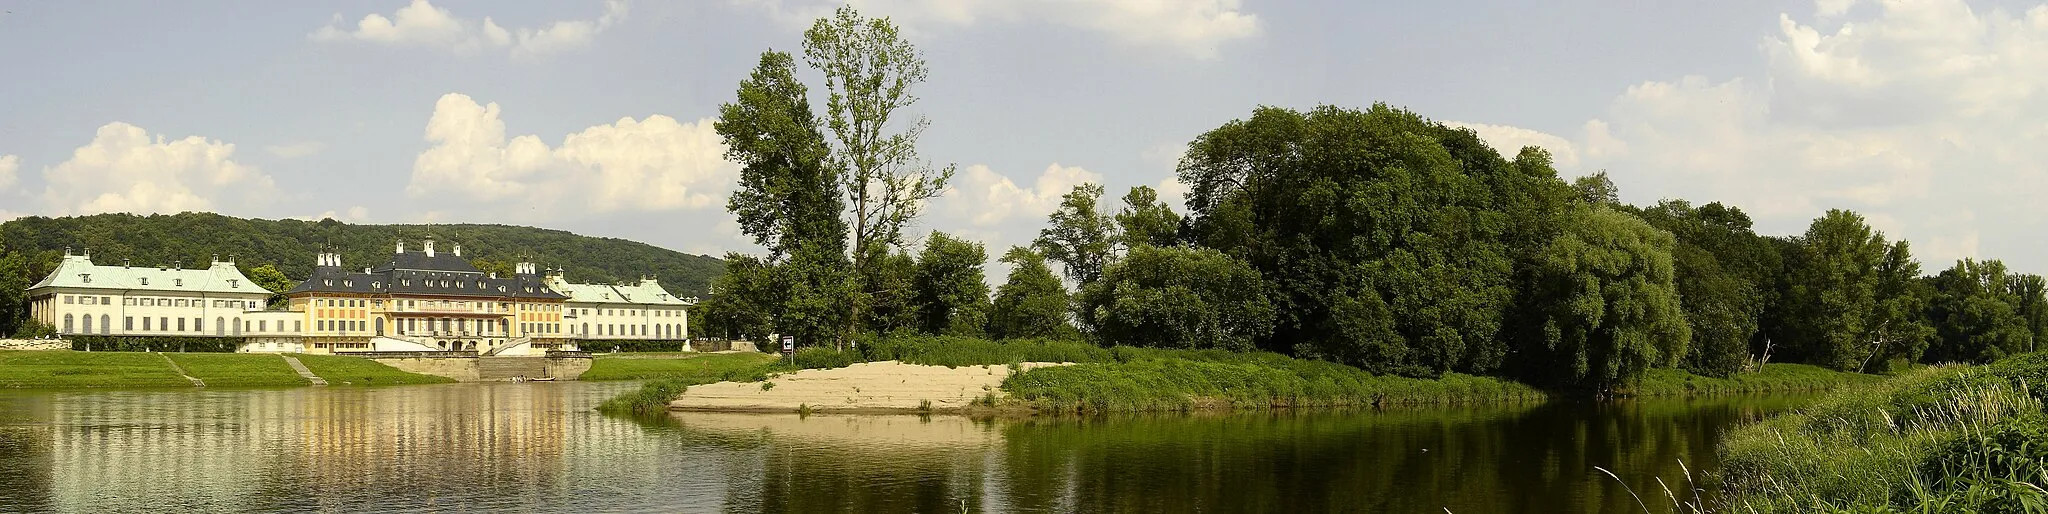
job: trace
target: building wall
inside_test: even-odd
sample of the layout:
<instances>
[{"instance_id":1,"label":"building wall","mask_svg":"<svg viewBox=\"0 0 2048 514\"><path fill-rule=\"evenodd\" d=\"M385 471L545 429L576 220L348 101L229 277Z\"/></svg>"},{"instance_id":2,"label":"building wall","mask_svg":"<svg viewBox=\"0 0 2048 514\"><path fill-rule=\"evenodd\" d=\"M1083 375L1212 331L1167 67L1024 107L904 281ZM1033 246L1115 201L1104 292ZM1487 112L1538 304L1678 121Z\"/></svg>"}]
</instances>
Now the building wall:
<instances>
[{"instance_id":1,"label":"building wall","mask_svg":"<svg viewBox=\"0 0 2048 514\"><path fill-rule=\"evenodd\" d=\"M569 335L579 339L606 340L676 340L687 339L688 329L687 305L656 305L621 303L572 302L565 304L574 317L565 317L564 321L569 327Z\"/></svg>"},{"instance_id":2,"label":"building wall","mask_svg":"<svg viewBox=\"0 0 2048 514\"><path fill-rule=\"evenodd\" d=\"M183 291L65 289L51 290L32 302L33 316L66 334L133 336L242 336L244 321L251 309L260 309L267 294L198 293Z\"/></svg>"}]
</instances>

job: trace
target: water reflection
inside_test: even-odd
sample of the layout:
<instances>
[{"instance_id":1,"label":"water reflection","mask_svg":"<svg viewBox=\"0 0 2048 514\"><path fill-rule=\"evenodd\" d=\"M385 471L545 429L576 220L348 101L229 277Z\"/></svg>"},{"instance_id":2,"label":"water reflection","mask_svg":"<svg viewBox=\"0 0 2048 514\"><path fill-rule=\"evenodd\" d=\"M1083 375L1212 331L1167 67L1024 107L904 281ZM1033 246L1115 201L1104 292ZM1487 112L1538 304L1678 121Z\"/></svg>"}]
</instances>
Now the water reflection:
<instances>
[{"instance_id":1,"label":"water reflection","mask_svg":"<svg viewBox=\"0 0 2048 514\"><path fill-rule=\"evenodd\" d=\"M1410 410L980 421L957 417L752 415L689 413L651 421L610 418L590 412L595 403L633 384L562 383L558 384L463 384L386 388L310 388L248 391L0 392L0 511L263 511L888 512L1444 512L1641 512L1620 484L1593 473L1593 465L1614 469L1647 499L1663 499L1657 477L1685 495L1681 459L1699 469L1714 467L1712 441L1731 424L1789 407L1796 399L1762 398Z\"/></svg>"}]
</instances>

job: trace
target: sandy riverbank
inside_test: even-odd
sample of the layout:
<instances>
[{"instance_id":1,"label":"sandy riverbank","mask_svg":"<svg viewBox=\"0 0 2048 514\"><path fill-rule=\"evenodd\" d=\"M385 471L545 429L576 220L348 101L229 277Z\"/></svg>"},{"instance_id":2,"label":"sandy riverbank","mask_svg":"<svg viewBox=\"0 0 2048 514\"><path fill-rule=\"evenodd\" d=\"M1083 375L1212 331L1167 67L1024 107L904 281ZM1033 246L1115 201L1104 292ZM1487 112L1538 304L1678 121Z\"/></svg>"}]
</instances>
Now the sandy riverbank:
<instances>
[{"instance_id":1,"label":"sandy riverbank","mask_svg":"<svg viewBox=\"0 0 2048 514\"><path fill-rule=\"evenodd\" d=\"M931 411L959 410L990 393L1002 398L1001 383L1011 372L1005 365L949 367L905 364L895 360L855 364L844 368L805 370L777 376L765 382L725 382L691 386L684 395L668 405L672 411L792 412L808 406L813 412L862 412L869 413L916 412L925 409L927 400ZM1051 363L1023 363L1024 369L1056 365ZM764 383L775 385L763 390Z\"/></svg>"}]
</instances>

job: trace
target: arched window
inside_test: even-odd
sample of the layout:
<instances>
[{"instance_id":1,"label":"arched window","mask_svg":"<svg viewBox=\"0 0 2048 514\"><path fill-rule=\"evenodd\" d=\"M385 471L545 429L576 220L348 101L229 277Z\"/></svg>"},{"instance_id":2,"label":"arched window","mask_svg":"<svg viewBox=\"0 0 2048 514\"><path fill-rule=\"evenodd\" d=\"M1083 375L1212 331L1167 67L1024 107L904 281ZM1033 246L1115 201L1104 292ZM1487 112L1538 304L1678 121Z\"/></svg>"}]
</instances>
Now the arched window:
<instances>
[{"instance_id":1,"label":"arched window","mask_svg":"<svg viewBox=\"0 0 2048 514\"><path fill-rule=\"evenodd\" d=\"M74 333L74 315L67 313L64 318L63 333Z\"/></svg>"},{"instance_id":2,"label":"arched window","mask_svg":"<svg viewBox=\"0 0 2048 514\"><path fill-rule=\"evenodd\" d=\"M587 338L590 334L590 328L588 323L583 323L581 329L581 334Z\"/></svg>"},{"instance_id":3,"label":"arched window","mask_svg":"<svg viewBox=\"0 0 2048 514\"><path fill-rule=\"evenodd\" d=\"M379 336L383 336L385 328L385 323L383 318L376 318L375 321L375 335Z\"/></svg>"},{"instance_id":4,"label":"arched window","mask_svg":"<svg viewBox=\"0 0 2048 514\"><path fill-rule=\"evenodd\" d=\"M216 336L225 335L226 325L226 321L224 317L216 317Z\"/></svg>"},{"instance_id":5,"label":"arched window","mask_svg":"<svg viewBox=\"0 0 2048 514\"><path fill-rule=\"evenodd\" d=\"M233 335L238 336L242 335L243 327L243 321L238 317L233 320L234 326Z\"/></svg>"},{"instance_id":6,"label":"arched window","mask_svg":"<svg viewBox=\"0 0 2048 514\"><path fill-rule=\"evenodd\" d=\"M100 332L103 334L111 334L111 327L110 316L103 314L100 319L101 327Z\"/></svg>"}]
</instances>

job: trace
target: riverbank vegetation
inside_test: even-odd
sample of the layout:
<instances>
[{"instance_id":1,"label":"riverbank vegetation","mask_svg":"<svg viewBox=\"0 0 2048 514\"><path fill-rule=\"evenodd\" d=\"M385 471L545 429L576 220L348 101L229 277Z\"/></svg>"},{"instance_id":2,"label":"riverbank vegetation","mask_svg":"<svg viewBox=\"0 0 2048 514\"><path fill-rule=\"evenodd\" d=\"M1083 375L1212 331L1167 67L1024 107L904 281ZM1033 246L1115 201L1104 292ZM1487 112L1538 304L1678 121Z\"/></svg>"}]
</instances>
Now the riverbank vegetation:
<instances>
[{"instance_id":1,"label":"riverbank vegetation","mask_svg":"<svg viewBox=\"0 0 2048 514\"><path fill-rule=\"evenodd\" d=\"M284 387L309 385L277 354L109 352L60 351L18 351L0 352L0 388L181 388L194 386L176 371L203 381L208 387ZM311 371L334 385L369 385L451 383L451 379L405 372L367 359L343 356L296 355Z\"/></svg>"},{"instance_id":2,"label":"riverbank vegetation","mask_svg":"<svg viewBox=\"0 0 2048 514\"><path fill-rule=\"evenodd\" d=\"M1802 409L1736 430L1724 439L1725 512L2039 512L2048 506L2048 419L2043 410L2043 380L2048 380L2048 353L2031 353L1980 366L1948 365L1912 370L1886 380L1839 390Z\"/></svg>"},{"instance_id":3,"label":"riverbank vegetation","mask_svg":"<svg viewBox=\"0 0 2048 514\"><path fill-rule=\"evenodd\" d=\"M281 358L275 355L259 354L212 353L163 353L162 355L176 364L185 374L199 379L209 387L286 387L310 385L310 381L300 376Z\"/></svg>"},{"instance_id":4,"label":"riverbank vegetation","mask_svg":"<svg viewBox=\"0 0 2048 514\"><path fill-rule=\"evenodd\" d=\"M1646 206L1626 205L1604 171L1566 181L1542 148L1493 149L1474 132L1390 106L1289 108L1261 107L1195 137L1181 152L1176 180L1187 187L1182 215L1149 186L1133 187L1112 205L1102 184L1078 184L1064 194L1031 244L999 253L1013 271L991 291L981 265L991 254L982 243L936 232L919 240L899 234L934 190L945 189L951 167L931 167L915 154L924 119L891 133L880 120L911 106L927 72L919 53L890 22L843 8L806 31L802 58L769 50L721 110L716 128L743 174L727 205L766 254L731 254L712 294L696 308L700 329L735 340L793 335L802 366L845 364L852 343L905 334L1073 340L1094 346L1261 352L1349 366L1369 376L1421 379L1488 377L1575 396L1660 395L1818 387L1837 382L1822 372L1887 373L1937 361L1981 362L2036 349L2048 336L2048 288L2039 276L2012 272L1997 261L1964 260L1933 277L1924 275L1907 242L1886 237L1855 212L1829 209L1796 236L1759 235L1750 216L1737 206L1669 199ZM820 109L796 71L800 62L825 76ZM1174 367L1196 382L1207 365Z\"/></svg>"},{"instance_id":5,"label":"riverbank vegetation","mask_svg":"<svg viewBox=\"0 0 2048 514\"><path fill-rule=\"evenodd\" d=\"M579 379L589 381L616 380L681 380L692 383L706 383L750 377L767 369L767 365L777 360L775 356L759 353L702 353L698 354L680 354L663 358L642 358L638 356L602 355L594 357L591 368L582 374Z\"/></svg>"}]
</instances>

